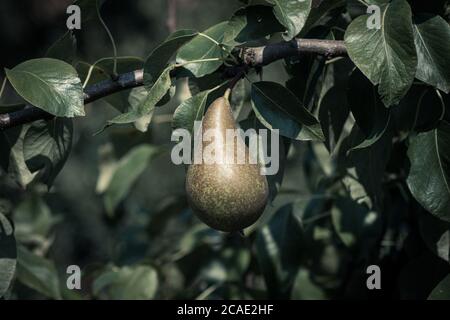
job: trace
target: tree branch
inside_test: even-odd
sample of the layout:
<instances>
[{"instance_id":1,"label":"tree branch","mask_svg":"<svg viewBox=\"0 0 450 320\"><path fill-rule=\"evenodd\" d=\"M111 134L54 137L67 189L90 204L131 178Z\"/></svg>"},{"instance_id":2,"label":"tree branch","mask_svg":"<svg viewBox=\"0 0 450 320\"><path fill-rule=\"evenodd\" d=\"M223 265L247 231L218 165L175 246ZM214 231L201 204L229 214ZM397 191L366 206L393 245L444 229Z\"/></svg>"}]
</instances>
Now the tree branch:
<instances>
[{"instance_id":1,"label":"tree branch","mask_svg":"<svg viewBox=\"0 0 450 320\"><path fill-rule=\"evenodd\" d=\"M284 58L309 53L324 55L328 57L343 56L348 55L343 41L329 40L305 39L295 39L288 42L281 42L267 45L267 46L240 49L240 57L247 67L263 66ZM86 104L120 91L143 85L143 69L131 72L122 74L115 80L106 80L86 87L84 94L84 103ZM31 122L42 119L52 119L52 115L34 106L26 105L23 109L9 113L4 114L0 114L0 131ZM224 72L225 77L233 78L236 74Z\"/></svg>"},{"instance_id":2,"label":"tree branch","mask_svg":"<svg viewBox=\"0 0 450 320\"><path fill-rule=\"evenodd\" d=\"M84 103L87 104L94 101L117 92L139 86L143 84L143 69L118 75L120 76L115 80L105 80L87 87L86 88L84 94ZM41 109L27 104L23 109L9 113L4 114L0 114L0 131L13 127L21 125L41 119L50 119L54 116Z\"/></svg>"},{"instance_id":3,"label":"tree branch","mask_svg":"<svg viewBox=\"0 0 450 320\"><path fill-rule=\"evenodd\" d=\"M289 57L296 56L306 53L313 53L327 56L328 58L338 56L347 56L347 51L343 41L331 40L305 39L293 39L292 41L275 43L260 47L246 48L241 49L240 55L245 64L249 66L263 66L271 63L277 60Z\"/></svg>"}]
</instances>

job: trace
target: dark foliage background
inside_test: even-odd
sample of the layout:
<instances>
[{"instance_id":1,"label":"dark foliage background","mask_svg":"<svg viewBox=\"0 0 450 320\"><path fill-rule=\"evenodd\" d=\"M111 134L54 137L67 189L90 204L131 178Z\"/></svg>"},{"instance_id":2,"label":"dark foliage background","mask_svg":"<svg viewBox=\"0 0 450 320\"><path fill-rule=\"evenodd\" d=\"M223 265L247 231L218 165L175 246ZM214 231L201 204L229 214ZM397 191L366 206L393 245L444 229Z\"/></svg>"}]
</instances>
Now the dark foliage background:
<instances>
[{"instance_id":1,"label":"dark foliage background","mask_svg":"<svg viewBox=\"0 0 450 320\"><path fill-rule=\"evenodd\" d=\"M142 133L131 126L114 126L94 136L118 111L103 100L86 105L86 117L74 118L74 134L70 156L48 192L45 184L33 183L24 188L6 178L6 173L2 171L0 186L0 211L13 221L21 261L5 299L133 299L137 298L240 299L266 298L297 299L426 299L439 284L444 297L450 298L450 225L425 210L412 195L406 182L411 164L408 157L409 135L433 130L439 126L440 111L445 110L443 119L449 119L449 97L441 92L444 106L439 109L432 93L424 98L425 109L412 129L408 125L409 108L416 108L423 86L414 84L400 104L391 114L391 122L382 138L367 149L349 154L348 150L364 140L364 114L369 111L354 109L362 105L369 105L364 95L369 83L347 57L327 65L321 56L304 56L299 59L287 59L264 66L263 79L286 85L321 121L326 121L326 112L344 115L324 131L326 143L285 139L284 178L276 196L256 225L246 230L246 237L214 231L198 221L187 205L184 187L185 167L172 164L169 153L153 157L136 181L130 185L126 198L112 210L106 210L104 191L119 163L133 148L146 144L153 146L169 144L171 134L171 116L178 105L191 95L185 78L176 80L176 92L168 104L156 110L148 130ZM175 29L204 30L221 21L229 19L243 4L239 1L177 0L174 15L169 0L107 0L102 8L102 15L116 40L119 56L135 56L143 59ZM0 15L1 70L9 69L26 60L43 56L47 50L66 30L66 8L73 1L51 0L1 0ZM99 58L112 56L110 41L100 24L90 23L77 32L79 55L90 64ZM345 1L345 7L311 30L305 37L318 38L334 37L342 40L350 18L364 13L359 1ZM413 12L427 12L437 14L448 20L447 1L409 1ZM82 270L82 290L66 290L66 267L77 264ZM366 268L373 264L379 265L382 273L382 290L368 290ZM243 111L251 112L250 85L241 83ZM353 129L347 118L350 109L359 124L361 128ZM377 125L375 117L368 120L368 133ZM7 245L0 247L0 258L7 256ZM7 98L14 97L9 84L5 93ZM282 40L281 35L275 35L270 41ZM315 82L310 77L319 68ZM259 75L251 75L254 81L259 81Z\"/></svg>"}]
</instances>

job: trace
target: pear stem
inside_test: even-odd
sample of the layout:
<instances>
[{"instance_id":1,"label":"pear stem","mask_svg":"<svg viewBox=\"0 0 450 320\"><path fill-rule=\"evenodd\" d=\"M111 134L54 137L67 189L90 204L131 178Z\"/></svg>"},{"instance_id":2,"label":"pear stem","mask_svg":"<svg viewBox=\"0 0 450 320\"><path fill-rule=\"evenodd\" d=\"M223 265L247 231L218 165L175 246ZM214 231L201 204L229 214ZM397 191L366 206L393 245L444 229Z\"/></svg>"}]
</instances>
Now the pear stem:
<instances>
[{"instance_id":1,"label":"pear stem","mask_svg":"<svg viewBox=\"0 0 450 320\"><path fill-rule=\"evenodd\" d=\"M232 90L240 79L241 79L245 76L247 69L246 65L245 67L244 65L235 76L231 79L229 83L228 88L225 92L224 96L228 101L231 92Z\"/></svg>"}]
</instances>

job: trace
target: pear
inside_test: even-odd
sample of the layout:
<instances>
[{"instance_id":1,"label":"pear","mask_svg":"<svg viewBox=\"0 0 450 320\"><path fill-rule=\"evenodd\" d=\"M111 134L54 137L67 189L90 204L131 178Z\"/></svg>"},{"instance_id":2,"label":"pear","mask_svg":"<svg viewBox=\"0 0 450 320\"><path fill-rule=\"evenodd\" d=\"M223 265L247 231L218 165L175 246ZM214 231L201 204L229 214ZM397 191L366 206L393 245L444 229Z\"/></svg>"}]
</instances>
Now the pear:
<instances>
[{"instance_id":1,"label":"pear","mask_svg":"<svg viewBox=\"0 0 450 320\"><path fill-rule=\"evenodd\" d=\"M201 140L203 151L206 151L207 145L214 143L214 157L223 161L205 162L205 154L202 155L202 163L189 165L186 177L186 189L188 201L193 210L202 221L214 229L228 232L239 231L253 224L261 215L266 205L268 198L268 183L265 175L261 174L259 164L250 161L248 148L242 138L238 134L233 138L234 148L227 147L226 134L227 129L237 129L228 98L229 90L225 95L217 99L209 106L202 122L201 132L202 136L210 129L214 129L218 138L211 141ZM238 152L245 153L245 161L237 162ZM234 161L225 161L227 156Z\"/></svg>"}]
</instances>

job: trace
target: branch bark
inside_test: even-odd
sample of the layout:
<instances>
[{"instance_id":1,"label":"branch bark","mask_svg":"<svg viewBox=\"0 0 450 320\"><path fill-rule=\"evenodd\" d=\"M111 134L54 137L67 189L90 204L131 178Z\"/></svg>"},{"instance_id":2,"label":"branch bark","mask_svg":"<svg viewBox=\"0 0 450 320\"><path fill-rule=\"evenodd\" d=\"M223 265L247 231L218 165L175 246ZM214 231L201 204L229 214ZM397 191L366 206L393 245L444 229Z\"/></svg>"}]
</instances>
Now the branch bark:
<instances>
[{"instance_id":1,"label":"branch bark","mask_svg":"<svg viewBox=\"0 0 450 320\"><path fill-rule=\"evenodd\" d=\"M329 40L305 39L295 39L288 42L281 42L267 45L267 46L240 49L240 58L247 67L252 67L263 66L284 58L301 55L307 53L324 55L328 57L343 56L348 55L343 41ZM84 103L87 104L94 101L117 92L143 85L143 69L131 72L122 74L115 80L106 80L87 87L84 93ZM26 105L23 109L9 113L4 114L0 114L0 131L31 122L42 119L52 119L52 115L34 106ZM231 72L224 72L224 76L232 78L236 75Z\"/></svg>"},{"instance_id":2,"label":"branch bark","mask_svg":"<svg viewBox=\"0 0 450 320\"><path fill-rule=\"evenodd\" d=\"M143 69L118 75L120 76L115 80L105 80L90 86L86 87L84 94L84 103L87 104L94 101L117 92L139 86L143 84ZM0 131L13 127L21 125L41 119L52 119L54 116L36 107L27 104L23 109L9 113L4 114L0 114Z\"/></svg>"}]
</instances>

